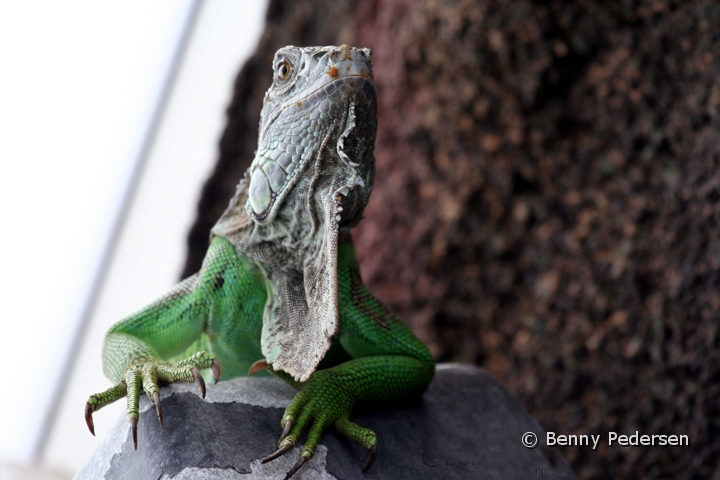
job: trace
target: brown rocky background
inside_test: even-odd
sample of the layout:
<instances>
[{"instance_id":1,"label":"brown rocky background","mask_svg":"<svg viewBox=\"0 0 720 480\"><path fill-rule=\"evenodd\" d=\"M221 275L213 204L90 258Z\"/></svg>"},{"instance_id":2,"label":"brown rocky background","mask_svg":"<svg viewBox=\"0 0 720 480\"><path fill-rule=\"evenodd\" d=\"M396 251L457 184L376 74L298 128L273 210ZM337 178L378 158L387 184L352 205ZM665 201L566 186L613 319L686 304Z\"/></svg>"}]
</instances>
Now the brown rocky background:
<instances>
[{"instance_id":1,"label":"brown rocky background","mask_svg":"<svg viewBox=\"0 0 720 480\"><path fill-rule=\"evenodd\" d=\"M379 100L378 173L373 197L355 236L364 276L372 292L401 314L439 360L475 363L487 369L519 397L546 429L566 434L657 433L690 435L690 447L631 447L566 448L561 451L581 478L720 478L720 365L718 321L720 306L720 4L708 1L552 1L271 0L264 34L256 52L238 76L215 172L205 186L190 244L186 273L196 271L206 247L209 228L221 213L253 155L262 96L270 84L273 51L284 45L348 44L373 48Z\"/></svg>"}]
</instances>

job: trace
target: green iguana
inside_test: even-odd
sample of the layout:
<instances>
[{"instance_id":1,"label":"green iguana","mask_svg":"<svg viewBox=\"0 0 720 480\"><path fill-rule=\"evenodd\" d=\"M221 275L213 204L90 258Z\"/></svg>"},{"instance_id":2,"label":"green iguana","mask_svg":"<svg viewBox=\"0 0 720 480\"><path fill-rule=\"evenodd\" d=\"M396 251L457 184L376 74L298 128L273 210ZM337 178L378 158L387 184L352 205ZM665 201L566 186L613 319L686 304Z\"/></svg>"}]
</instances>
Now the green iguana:
<instances>
[{"instance_id":1,"label":"green iguana","mask_svg":"<svg viewBox=\"0 0 720 480\"><path fill-rule=\"evenodd\" d=\"M153 304L113 326L106 335L103 350L103 371L116 385L88 399L85 416L90 431L94 433L92 412L127 395L127 412L136 449L139 396L143 390L155 404L161 425L163 420L158 385L177 381L196 382L204 398L205 385L199 370L210 368L217 383L221 367L229 378L266 369L300 390L281 417L282 432L277 448L264 462L277 458L295 446L304 430L310 427L299 460L287 475L287 479L313 456L322 434L331 425L341 434L361 443L369 452L363 471L370 467L378 453L375 433L348 420L356 404L380 404L422 394L435 374L434 362L427 348L390 311L367 291L362 281L349 230L360 222L372 188L375 166L374 151L377 101L369 49L343 47L284 47L275 54L273 84L266 93L260 119L258 148L254 160L222 217L212 229L211 242L200 271L185 280Z\"/></svg>"}]
</instances>

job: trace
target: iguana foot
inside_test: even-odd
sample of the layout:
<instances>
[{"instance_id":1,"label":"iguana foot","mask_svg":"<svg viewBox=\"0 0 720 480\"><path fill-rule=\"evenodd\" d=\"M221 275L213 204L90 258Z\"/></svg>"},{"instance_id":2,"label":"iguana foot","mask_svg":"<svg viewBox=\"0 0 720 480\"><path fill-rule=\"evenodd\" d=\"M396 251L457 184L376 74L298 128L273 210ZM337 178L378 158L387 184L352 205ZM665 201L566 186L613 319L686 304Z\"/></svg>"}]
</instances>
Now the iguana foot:
<instances>
[{"instance_id":1,"label":"iguana foot","mask_svg":"<svg viewBox=\"0 0 720 480\"><path fill-rule=\"evenodd\" d=\"M207 352L199 352L194 355L180 362L170 363L151 358L144 359L130 365L124 373L122 379L115 385L103 392L90 396L85 407L85 419L90 432L95 435L92 414L107 405L127 396L127 415L131 425L134 449L137 449L137 423L139 416L139 396L142 389L154 403L159 421L162 427L164 418L160 402L159 388L158 383L170 383L178 381L193 382L197 385L201 395L204 399L206 392L206 385L198 370L211 368L215 384L220 379L221 369L215 358Z\"/></svg>"},{"instance_id":2,"label":"iguana foot","mask_svg":"<svg viewBox=\"0 0 720 480\"><path fill-rule=\"evenodd\" d=\"M366 471L373 463L377 455L377 437L373 431L359 426L349 420L354 403L352 395L336 382L332 372L328 370L316 371L285 410L281 423L283 430L275 451L263 459L262 464L274 460L294 448L306 427L311 424L306 441L297 462L285 477L286 480L299 470L314 454L324 431L331 425L341 434L360 443L369 453L362 471Z\"/></svg>"}]
</instances>

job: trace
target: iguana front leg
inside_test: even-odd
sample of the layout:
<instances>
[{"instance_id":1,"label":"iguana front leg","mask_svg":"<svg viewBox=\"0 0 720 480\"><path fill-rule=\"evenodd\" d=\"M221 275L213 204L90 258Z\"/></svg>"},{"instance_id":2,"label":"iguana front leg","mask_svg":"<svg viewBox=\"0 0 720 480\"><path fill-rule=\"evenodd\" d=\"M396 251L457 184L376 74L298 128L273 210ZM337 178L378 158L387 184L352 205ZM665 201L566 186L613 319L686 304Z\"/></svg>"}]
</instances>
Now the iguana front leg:
<instances>
[{"instance_id":1,"label":"iguana front leg","mask_svg":"<svg viewBox=\"0 0 720 480\"><path fill-rule=\"evenodd\" d=\"M323 432L331 425L341 434L360 443L369 453L363 471L371 466L377 453L377 439L375 433L350 421L350 416L355 406L362 404L385 404L420 395L434 377L434 362L429 351L395 315L367 291L362 282L353 247L348 241L340 246L338 272L340 320L339 344L353 359L329 368L316 371L305 384L299 384L281 372L274 372L301 390L286 409L281 422L283 429L277 450L264 459L264 463L277 458L294 447L305 429L309 427L307 438L297 463L288 474L287 479L313 456Z\"/></svg>"},{"instance_id":2,"label":"iguana front leg","mask_svg":"<svg viewBox=\"0 0 720 480\"><path fill-rule=\"evenodd\" d=\"M223 238L216 237L209 248L200 272L182 282L161 299L134 315L113 326L106 336L103 348L103 371L115 384L107 390L89 397L85 410L88 427L94 435L93 412L127 395L127 415L132 425L133 441L137 446L136 426L139 415L139 395L143 391L153 400L161 423L163 418L159 397L159 384L179 381L196 382L204 399L205 385L199 370L211 368L215 382L220 377L220 366L214 355L200 347L202 337L208 337L204 347L215 345L214 339L220 335L222 339L218 344L217 353L229 366L229 374L237 374L238 370L247 371L248 360L261 356L258 337L261 326L261 313L266 297L263 281L250 260L239 256L233 245ZM223 347L230 343L238 353L232 357Z\"/></svg>"}]
</instances>

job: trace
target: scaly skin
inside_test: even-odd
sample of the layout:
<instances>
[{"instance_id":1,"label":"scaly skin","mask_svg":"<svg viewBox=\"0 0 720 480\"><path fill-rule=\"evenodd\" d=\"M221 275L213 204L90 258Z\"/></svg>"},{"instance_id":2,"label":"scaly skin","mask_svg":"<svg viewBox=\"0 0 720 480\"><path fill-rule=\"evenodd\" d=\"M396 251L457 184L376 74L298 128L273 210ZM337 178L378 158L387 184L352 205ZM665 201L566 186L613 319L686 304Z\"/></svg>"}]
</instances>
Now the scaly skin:
<instances>
[{"instance_id":1,"label":"scaly skin","mask_svg":"<svg viewBox=\"0 0 720 480\"><path fill-rule=\"evenodd\" d=\"M219 378L219 363L225 366L226 375L230 378L246 373L253 362L262 356L259 341L266 291L262 277L252 262L237 253L235 247L222 237L216 237L211 244L200 272L182 282L163 298L112 327L106 336L103 348L103 369L106 376L116 384L104 392L91 396L87 402L86 417L91 433L93 429L91 413L128 394L127 416L132 421L137 421L140 388L154 401L159 381L166 383L177 381L197 382L200 389L204 393L204 380L194 372L212 367L215 380ZM211 354L196 347L208 345ZM135 422L133 423L133 439L136 444Z\"/></svg>"},{"instance_id":2,"label":"scaly skin","mask_svg":"<svg viewBox=\"0 0 720 480\"><path fill-rule=\"evenodd\" d=\"M299 459L287 479L312 457L323 433L330 426L370 451L364 470L370 467L377 453L376 433L349 421L354 407L360 404L385 404L421 394L434 376L434 362L427 348L385 307L365 289L348 231L359 222L370 192L374 172L375 102L369 51L345 46L298 49L288 47L279 51L274 64L276 78L264 102L258 153L248 176L240 184L229 208L213 230L213 237L200 272L180 283L168 295L112 327L106 336L103 351L103 370L115 384L104 392L90 396L86 406L86 421L93 432L92 412L125 396L135 447L137 443L138 402L142 390L154 401L162 425L159 385L175 381L196 382L204 398L205 384L199 370L211 368L216 382L222 365L226 378L264 369L300 390L281 417L282 433L276 450L263 461L271 461L296 446L304 430L309 432ZM295 152L294 167L276 171L286 160L272 149ZM288 339L298 340L288 347Z\"/></svg>"},{"instance_id":3,"label":"scaly skin","mask_svg":"<svg viewBox=\"0 0 720 480\"><path fill-rule=\"evenodd\" d=\"M306 426L312 422L301 456L300 466L313 455L323 431L332 424L339 433L359 442L371 452L364 470L370 467L375 456L377 441L375 433L349 421L350 414L355 404L384 404L421 394L434 376L434 362L428 350L396 316L366 290L360 277L358 265L351 242L342 243L339 253L338 281L340 288L340 331L337 337L342 348L352 359L329 368L316 371L305 384L299 385L301 390L284 412L282 423L284 431L277 450L264 461L270 461L295 446Z\"/></svg>"}]
</instances>

